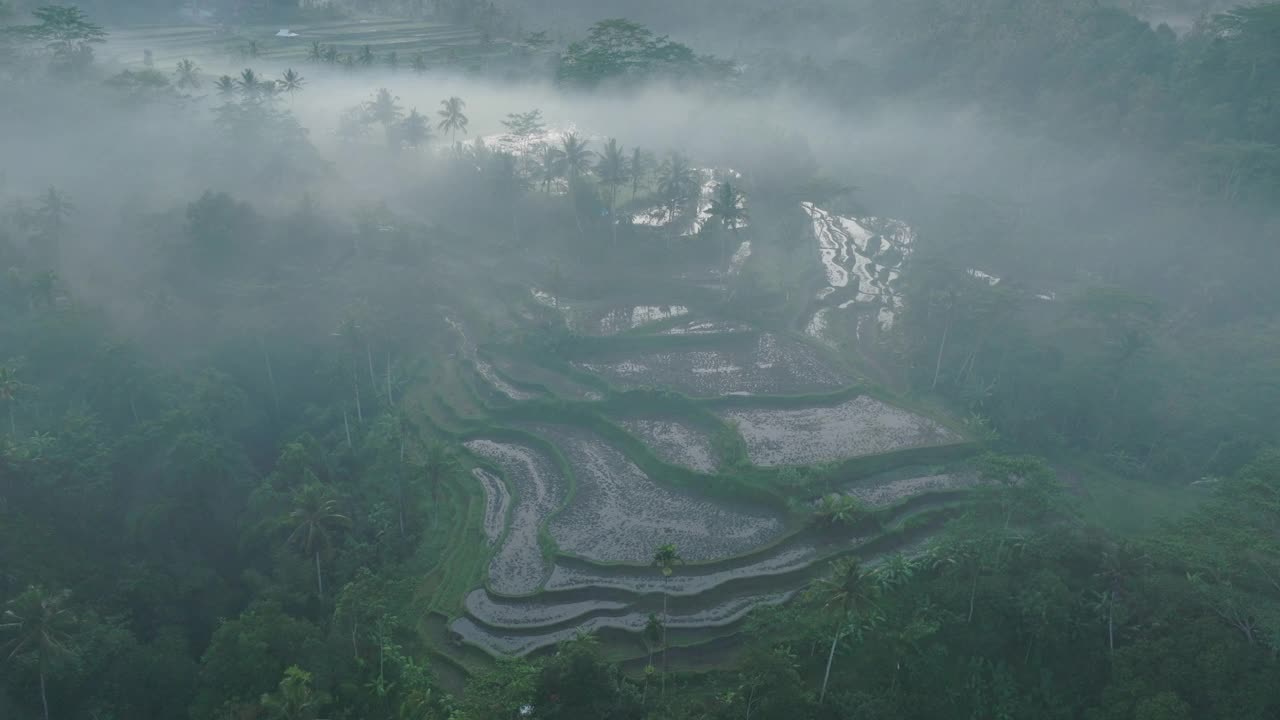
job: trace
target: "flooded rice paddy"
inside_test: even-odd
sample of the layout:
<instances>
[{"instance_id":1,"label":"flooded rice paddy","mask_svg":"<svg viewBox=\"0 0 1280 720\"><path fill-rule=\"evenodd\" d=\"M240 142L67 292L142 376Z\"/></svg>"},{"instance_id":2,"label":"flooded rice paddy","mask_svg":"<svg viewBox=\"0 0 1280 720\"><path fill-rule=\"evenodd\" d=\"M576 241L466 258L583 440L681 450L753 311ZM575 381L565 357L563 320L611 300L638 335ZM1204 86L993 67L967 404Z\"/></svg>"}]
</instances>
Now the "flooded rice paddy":
<instances>
[{"instance_id":1,"label":"flooded rice paddy","mask_svg":"<svg viewBox=\"0 0 1280 720\"><path fill-rule=\"evenodd\" d=\"M649 612L631 612L615 616L605 615L591 617L573 627L551 630L534 629L526 632L486 628L467 617L459 618L450 628L464 640L495 654L504 655L522 655L572 639L578 635L609 628L636 633L641 632L648 622ZM669 613L666 626L671 630L721 627L736 622L756 607L784 603L794 595L794 591L769 593L729 599L716 605L684 613Z\"/></svg>"},{"instance_id":2,"label":"flooded rice paddy","mask_svg":"<svg viewBox=\"0 0 1280 720\"><path fill-rule=\"evenodd\" d=\"M794 409L764 408L735 408L722 411L722 417L735 423L746 444L751 463L762 466L799 465L822 463L914 447L943 444L960 440L958 436L935 421L866 396L859 396L835 406Z\"/></svg>"},{"instance_id":3,"label":"flooded rice paddy","mask_svg":"<svg viewBox=\"0 0 1280 720\"><path fill-rule=\"evenodd\" d=\"M553 519L549 530L562 552L599 562L645 564L652 558L656 546L675 543L687 560L709 560L742 554L779 538L785 529L781 514L764 508L715 501L687 492L672 490L654 481L622 453L585 428L556 425L537 425L530 429L559 447L577 480L576 492L570 504Z\"/></svg>"},{"instance_id":4,"label":"flooded rice paddy","mask_svg":"<svg viewBox=\"0 0 1280 720\"><path fill-rule=\"evenodd\" d=\"M496 592L513 595L527 594L537 591L550 570L549 562L544 556L538 540L539 527L565 500L568 485L553 461L537 450L522 445L481 439L469 441L464 445L469 451L497 465L517 495L512 512L506 538L490 562L488 574L489 584Z\"/></svg>"},{"instance_id":5,"label":"flooded rice paddy","mask_svg":"<svg viewBox=\"0 0 1280 720\"><path fill-rule=\"evenodd\" d=\"M714 475L719 465L710 435L705 431L687 422L672 418L628 418L619 420L618 424L645 443L659 459L671 464L685 467L698 472Z\"/></svg>"},{"instance_id":6,"label":"flooded rice paddy","mask_svg":"<svg viewBox=\"0 0 1280 720\"><path fill-rule=\"evenodd\" d=\"M760 333L754 343L710 343L706 349L647 350L631 353L626 358L604 358L574 361L577 368L597 375L622 390L651 389L673 390L695 397L717 397L729 395L781 394L790 395L829 392L845 387L853 381L848 375L834 368L820 356L816 350L800 342L771 333Z\"/></svg>"},{"instance_id":7,"label":"flooded rice paddy","mask_svg":"<svg viewBox=\"0 0 1280 720\"><path fill-rule=\"evenodd\" d=\"M505 485L500 478L481 468L474 468L471 473L480 483L484 491L486 500L483 524L483 531L490 546L501 537L506 523L506 517L510 504L510 495Z\"/></svg>"}]
</instances>

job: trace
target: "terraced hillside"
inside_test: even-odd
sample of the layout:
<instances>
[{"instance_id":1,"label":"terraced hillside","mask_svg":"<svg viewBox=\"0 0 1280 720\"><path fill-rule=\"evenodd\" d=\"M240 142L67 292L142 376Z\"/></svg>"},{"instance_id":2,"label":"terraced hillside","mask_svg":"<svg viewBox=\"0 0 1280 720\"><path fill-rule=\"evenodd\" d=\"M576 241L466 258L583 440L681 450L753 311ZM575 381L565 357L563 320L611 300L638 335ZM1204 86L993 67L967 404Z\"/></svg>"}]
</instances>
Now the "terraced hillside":
<instances>
[{"instance_id":1,"label":"terraced hillside","mask_svg":"<svg viewBox=\"0 0 1280 720\"><path fill-rule=\"evenodd\" d=\"M492 541L485 570L463 597L448 599L452 651L518 656L547 649L581 632L597 631L613 658L627 662L647 655L641 634L652 615L662 615L665 595L669 642L693 663L705 651L726 651L751 609L790 601L835 558L852 552L869 561L919 544L964 502L964 492L976 482L966 463L975 449L960 429L943 419L930 418L864 386L840 359L799 336L680 316L612 337L582 337L557 351L530 358L527 347L464 348L486 417L467 419L452 415L453 432L468 452L478 490L488 495L485 533ZM821 497L840 492L858 499L864 511L852 525L824 525L814 511ZM649 563L657 546L675 544L684 562L667 578ZM724 332L669 332L699 324Z\"/></svg>"},{"instance_id":2,"label":"terraced hillside","mask_svg":"<svg viewBox=\"0 0 1280 720\"><path fill-rule=\"evenodd\" d=\"M151 50L156 67L167 69L184 57L210 62L240 62L249 57L273 62L299 64L306 61L313 43L335 47L340 53L357 55L366 44L381 64L394 51L400 63L407 68L414 54L421 52L429 65L473 60L506 52L505 46L497 43L485 43L480 33L472 29L440 23L389 19L367 19L314 23L288 27L250 25L228 28L206 25L179 25L112 28L107 42L98 52L102 58L129 64L142 64L145 50ZM288 36L279 35L287 30Z\"/></svg>"},{"instance_id":3,"label":"terraced hillside","mask_svg":"<svg viewBox=\"0 0 1280 720\"><path fill-rule=\"evenodd\" d=\"M422 592L433 613L424 627L440 653L467 669L488 658L544 652L580 632L597 632L608 657L633 670L649 656L643 633L652 616L665 616L671 660L691 667L724 662L752 609L793 601L835 559L852 553L869 562L918 547L964 506L978 475L971 464L978 447L961 424L925 411L867 382L844 354L804 331L816 304L846 318L886 319L902 304L892 295L910 254L911 229L894 221L844 218L809 205L795 206L796 226L812 228L811 277L822 285L797 291L796 327L773 321L766 327L717 314L734 273L751 271L766 253L743 252L728 265L722 255L676 274L595 290L590 283L577 287L586 297L553 294L513 270L485 308L438 308L453 331L454 344L435 365L423 411L435 432L463 448L467 472L460 475L481 500L470 503L469 547L448 556ZM820 510L831 495L852 497L856 510L835 523ZM651 565L656 549L673 543L682 559L669 577Z\"/></svg>"}]
</instances>

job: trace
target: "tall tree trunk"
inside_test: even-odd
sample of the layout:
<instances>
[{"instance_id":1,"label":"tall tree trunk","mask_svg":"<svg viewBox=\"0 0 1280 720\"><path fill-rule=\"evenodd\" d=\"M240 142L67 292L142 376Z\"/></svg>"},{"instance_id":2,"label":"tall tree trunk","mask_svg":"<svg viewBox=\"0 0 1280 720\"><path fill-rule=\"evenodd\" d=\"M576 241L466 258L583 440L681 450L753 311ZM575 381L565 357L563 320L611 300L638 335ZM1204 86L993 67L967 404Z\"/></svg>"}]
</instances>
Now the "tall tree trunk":
<instances>
[{"instance_id":1,"label":"tall tree trunk","mask_svg":"<svg viewBox=\"0 0 1280 720\"><path fill-rule=\"evenodd\" d=\"M979 344L972 349L966 358L957 374L957 380L958 384L963 385L967 380L972 371L978 353L982 343L980 340Z\"/></svg>"},{"instance_id":2,"label":"tall tree trunk","mask_svg":"<svg viewBox=\"0 0 1280 720\"><path fill-rule=\"evenodd\" d=\"M585 235L578 210L577 197L577 191L574 181L571 179L569 191L574 218L580 241L585 243Z\"/></svg>"},{"instance_id":3,"label":"tall tree trunk","mask_svg":"<svg viewBox=\"0 0 1280 720\"><path fill-rule=\"evenodd\" d=\"M349 449L353 449L353 446L348 416L345 406L342 409L344 424L344 428Z\"/></svg>"},{"instance_id":4,"label":"tall tree trunk","mask_svg":"<svg viewBox=\"0 0 1280 720\"><path fill-rule=\"evenodd\" d=\"M675 240L676 229L675 222L676 214L678 207L678 201L673 200L668 207L668 216L667 233L668 249Z\"/></svg>"},{"instance_id":5,"label":"tall tree trunk","mask_svg":"<svg viewBox=\"0 0 1280 720\"><path fill-rule=\"evenodd\" d=\"M402 476L401 470L396 470L396 483L399 487L398 491L399 499L399 516L401 516L401 538L403 539L406 534L404 531L404 479Z\"/></svg>"},{"instance_id":6,"label":"tall tree trunk","mask_svg":"<svg viewBox=\"0 0 1280 720\"><path fill-rule=\"evenodd\" d=\"M386 375L387 397L389 406L394 406L391 376L390 354L388 351L386 358Z\"/></svg>"},{"instance_id":7,"label":"tall tree trunk","mask_svg":"<svg viewBox=\"0 0 1280 720\"><path fill-rule=\"evenodd\" d=\"M836 633L834 634L825 671L819 699L819 705L823 702L827 688L830 674L838 641L843 630L843 626L837 629Z\"/></svg>"},{"instance_id":8,"label":"tall tree trunk","mask_svg":"<svg viewBox=\"0 0 1280 720\"><path fill-rule=\"evenodd\" d=\"M949 316L947 322L944 328L944 332L939 347L935 368L935 372L932 379L931 390L936 389L939 378L942 361L948 338L951 321Z\"/></svg>"},{"instance_id":9,"label":"tall tree trunk","mask_svg":"<svg viewBox=\"0 0 1280 720\"><path fill-rule=\"evenodd\" d=\"M315 566L317 578L318 595L322 598L323 596L323 587L319 551L317 550L314 554Z\"/></svg>"},{"instance_id":10,"label":"tall tree trunk","mask_svg":"<svg viewBox=\"0 0 1280 720\"><path fill-rule=\"evenodd\" d=\"M353 649L353 658L358 661L359 659L359 655L357 639L358 625L358 620L353 620L351 634L351 638Z\"/></svg>"},{"instance_id":11,"label":"tall tree trunk","mask_svg":"<svg viewBox=\"0 0 1280 720\"><path fill-rule=\"evenodd\" d=\"M399 509L398 513L399 519L399 527L402 538L406 537L405 518L405 514L404 510L405 504L402 469L397 469L398 501Z\"/></svg>"},{"instance_id":12,"label":"tall tree trunk","mask_svg":"<svg viewBox=\"0 0 1280 720\"><path fill-rule=\"evenodd\" d=\"M665 681L667 666L667 637L668 613L668 595L664 588L663 597L663 610L662 657L661 686L660 697L665 697Z\"/></svg>"},{"instance_id":13,"label":"tall tree trunk","mask_svg":"<svg viewBox=\"0 0 1280 720\"><path fill-rule=\"evenodd\" d=\"M403 434L400 439L400 465L397 469L397 478L399 502L399 527L403 539L406 535L404 513L405 501L403 480L405 449L405 444Z\"/></svg>"},{"instance_id":14,"label":"tall tree trunk","mask_svg":"<svg viewBox=\"0 0 1280 720\"><path fill-rule=\"evenodd\" d=\"M49 720L49 710L46 687L46 677L44 669L42 667L39 673L40 687L43 710L43 716L44 720Z\"/></svg>"},{"instance_id":15,"label":"tall tree trunk","mask_svg":"<svg viewBox=\"0 0 1280 720\"><path fill-rule=\"evenodd\" d=\"M609 222L613 223L611 231L613 237L611 242L615 250L618 246L618 188L614 185L613 190L609 191Z\"/></svg>"},{"instance_id":16,"label":"tall tree trunk","mask_svg":"<svg viewBox=\"0 0 1280 720\"><path fill-rule=\"evenodd\" d=\"M1108 623L1108 636L1109 652L1114 653L1114 630L1113 619L1114 597L1108 599L1108 615L1107 619Z\"/></svg>"},{"instance_id":17,"label":"tall tree trunk","mask_svg":"<svg viewBox=\"0 0 1280 720\"><path fill-rule=\"evenodd\" d=\"M366 343L366 351L368 368L371 384L371 391L374 395L376 401L376 394L377 382L372 361L371 351L371 347L369 343Z\"/></svg>"},{"instance_id":18,"label":"tall tree trunk","mask_svg":"<svg viewBox=\"0 0 1280 720\"><path fill-rule=\"evenodd\" d=\"M975 567L974 575L971 585L971 591L969 601L969 609L966 622L971 622L974 613L976 594L976 588L979 577L979 568Z\"/></svg>"},{"instance_id":19,"label":"tall tree trunk","mask_svg":"<svg viewBox=\"0 0 1280 720\"><path fill-rule=\"evenodd\" d=\"M358 383L358 378L355 370L353 366L353 385L358 421L362 423L363 419L362 408Z\"/></svg>"}]
</instances>

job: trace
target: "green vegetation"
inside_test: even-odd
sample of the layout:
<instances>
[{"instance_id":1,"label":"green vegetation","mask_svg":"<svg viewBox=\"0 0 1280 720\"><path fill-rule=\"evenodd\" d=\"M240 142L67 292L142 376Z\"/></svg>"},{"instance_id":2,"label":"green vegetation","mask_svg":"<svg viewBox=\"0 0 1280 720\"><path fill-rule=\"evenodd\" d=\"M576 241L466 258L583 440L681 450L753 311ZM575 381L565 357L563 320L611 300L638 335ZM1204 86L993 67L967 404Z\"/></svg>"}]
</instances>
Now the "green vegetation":
<instances>
[{"instance_id":1,"label":"green vegetation","mask_svg":"<svg viewBox=\"0 0 1280 720\"><path fill-rule=\"evenodd\" d=\"M713 58L696 56L689 47L662 37L656 37L647 27L619 18L599 22L592 26L585 39L569 44L560 60L558 79L565 84L590 87L612 81L639 81L657 78L681 80L686 79L706 79L727 74L731 65Z\"/></svg>"},{"instance_id":2,"label":"green vegetation","mask_svg":"<svg viewBox=\"0 0 1280 720\"><path fill-rule=\"evenodd\" d=\"M1272 718L1280 715L1280 438L1276 208L1280 206L1280 4L1098 3L738 1L625 3L604 4L554 0L507 8L486 0L320 2L131 0L66 6L0 1L0 718L349 720L999 718ZM1128 13L1212 11L1179 32ZM803 451L762 456L775 434Z\"/></svg>"}]
</instances>

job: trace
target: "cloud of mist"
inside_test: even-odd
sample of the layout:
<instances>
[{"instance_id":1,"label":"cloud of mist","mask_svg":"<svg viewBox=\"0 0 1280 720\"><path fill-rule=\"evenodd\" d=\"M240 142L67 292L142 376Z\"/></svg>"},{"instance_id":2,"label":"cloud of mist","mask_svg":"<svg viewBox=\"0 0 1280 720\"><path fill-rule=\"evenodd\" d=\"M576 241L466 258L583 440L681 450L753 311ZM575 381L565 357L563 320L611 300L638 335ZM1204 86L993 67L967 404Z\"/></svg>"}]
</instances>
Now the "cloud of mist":
<instances>
[{"instance_id":1,"label":"cloud of mist","mask_svg":"<svg viewBox=\"0 0 1280 720\"><path fill-rule=\"evenodd\" d=\"M331 217L348 219L352 210L386 200L397 211L432 222L438 209L422 191L447 187L449 166L437 160L441 151L392 154L375 132L354 147L336 134L340 113L370 99L379 87L390 88L406 111L414 107L435 122L440 100L455 95L465 99L471 123L466 140L502 132L506 114L541 108L549 127L573 126L587 136L616 138L627 147L640 146L658 155L677 149L702 166L773 169L786 155L807 154L824 176L859 189L855 196L864 212L901 218L926 230L925 241L948 242L950 233L983 231L953 227L956 205L968 205L972 214L988 213L993 230L1027 233L1021 242L991 247L985 261L1004 262L1004 270L1030 267L1046 248L1074 261L1060 271L1098 272L1137 264L1106 253L1147 251L1143 236L1166 236L1172 225L1189 235L1196 217L1222 221L1211 209L1193 213L1165 205L1152 212L1159 199L1160 159L1116 146L1074 145L993 119L978 106L951 107L882 100L851 109L836 109L817 93L787 88L750 96L659 85L591 93L564 90L549 83L509 83L450 73L377 70L344 71L311 65L295 66L308 78L305 90L278 103L295 115L329 168L297 184L257 182L218 162L238 140L219 133L213 111L221 102L210 87L215 76L249 66L268 78L278 77L285 67L265 61L206 64L200 96L184 102L130 103L107 87L23 87L18 102L0 110L0 158L4 158L6 202L53 185L68 191L78 204L77 225L94 229L95 259L123 252L120 239L103 230L116 224L122 208L159 213L192 201L206 190L225 191L268 212L292 209L305 192L315 198Z\"/></svg>"}]
</instances>

